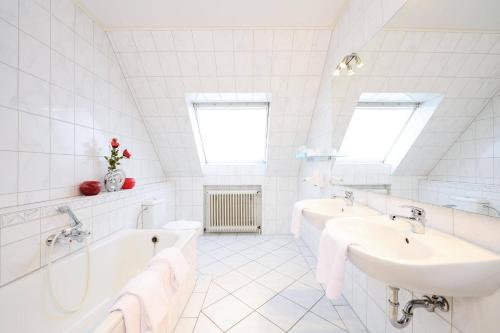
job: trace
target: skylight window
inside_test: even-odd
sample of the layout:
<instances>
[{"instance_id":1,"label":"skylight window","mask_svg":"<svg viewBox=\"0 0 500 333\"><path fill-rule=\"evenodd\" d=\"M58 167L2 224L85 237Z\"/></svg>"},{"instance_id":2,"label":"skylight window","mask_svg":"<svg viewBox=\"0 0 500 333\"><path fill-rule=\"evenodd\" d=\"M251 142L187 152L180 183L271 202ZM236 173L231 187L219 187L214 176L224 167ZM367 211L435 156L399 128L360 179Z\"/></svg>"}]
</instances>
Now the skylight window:
<instances>
[{"instance_id":1,"label":"skylight window","mask_svg":"<svg viewBox=\"0 0 500 333\"><path fill-rule=\"evenodd\" d=\"M199 139L203 156L206 164L244 164L265 163L266 159L266 155L268 120L268 113L269 103L255 103L193 103L193 107L199 133Z\"/></svg>"},{"instance_id":2,"label":"skylight window","mask_svg":"<svg viewBox=\"0 0 500 333\"><path fill-rule=\"evenodd\" d=\"M340 149L340 154L347 156L346 159L352 160L376 162L383 162L387 156L406 126L419 104L412 102L359 102L355 110Z\"/></svg>"}]
</instances>

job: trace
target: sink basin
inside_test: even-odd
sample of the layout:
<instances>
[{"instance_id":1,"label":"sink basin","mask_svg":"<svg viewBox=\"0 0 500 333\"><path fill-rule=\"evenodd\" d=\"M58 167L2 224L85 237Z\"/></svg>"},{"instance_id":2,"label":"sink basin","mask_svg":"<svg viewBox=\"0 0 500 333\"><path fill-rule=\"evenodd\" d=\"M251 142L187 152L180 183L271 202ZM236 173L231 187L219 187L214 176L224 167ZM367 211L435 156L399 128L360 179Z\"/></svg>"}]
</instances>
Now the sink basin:
<instances>
[{"instance_id":1,"label":"sink basin","mask_svg":"<svg viewBox=\"0 0 500 333\"><path fill-rule=\"evenodd\" d=\"M380 213L366 206L354 204L353 206L348 206L343 198L336 198L334 199L328 199L306 200L306 209L303 209L303 216L310 222L322 229L327 221L330 219L340 217L365 216L380 215Z\"/></svg>"},{"instance_id":2,"label":"sink basin","mask_svg":"<svg viewBox=\"0 0 500 333\"><path fill-rule=\"evenodd\" d=\"M354 243L348 248L348 257L351 262L367 274L391 286L403 288L424 293L446 296L485 296L494 293L500 286L500 255L482 248L450 235L428 228L424 234L416 234L412 232L409 224L403 221L392 221L386 216L374 216L370 217L357 217L336 219L328 222L326 228L334 233L340 233Z\"/></svg>"}]
</instances>

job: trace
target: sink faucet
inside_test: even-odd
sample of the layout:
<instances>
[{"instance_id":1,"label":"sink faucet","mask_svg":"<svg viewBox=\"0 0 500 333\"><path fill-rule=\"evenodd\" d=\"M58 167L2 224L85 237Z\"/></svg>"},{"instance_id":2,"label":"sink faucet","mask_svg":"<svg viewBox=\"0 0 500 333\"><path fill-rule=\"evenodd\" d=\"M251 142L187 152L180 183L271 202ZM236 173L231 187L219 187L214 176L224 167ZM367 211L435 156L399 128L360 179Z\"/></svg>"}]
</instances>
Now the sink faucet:
<instances>
[{"instance_id":1,"label":"sink faucet","mask_svg":"<svg viewBox=\"0 0 500 333\"><path fill-rule=\"evenodd\" d=\"M73 212L70 207L66 206L61 206L56 210L60 213L67 213L73 221L70 226L60 231L59 233L50 235L46 241L47 246L51 246L54 241L59 242L64 242L68 243L73 241L82 242L91 235L91 232L87 230L83 230L83 224L76 216Z\"/></svg>"},{"instance_id":2,"label":"sink faucet","mask_svg":"<svg viewBox=\"0 0 500 333\"><path fill-rule=\"evenodd\" d=\"M424 234L425 232L426 217L425 210L421 208L414 206L403 205L402 207L406 208L410 208L411 216L394 215L390 215L391 220L396 220L396 218L400 218L408 220L412 227L412 232L419 234Z\"/></svg>"},{"instance_id":3,"label":"sink faucet","mask_svg":"<svg viewBox=\"0 0 500 333\"><path fill-rule=\"evenodd\" d=\"M343 191L345 192L345 196L344 199L349 207L354 205L354 195L352 191Z\"/></svg>"}]
</instances>

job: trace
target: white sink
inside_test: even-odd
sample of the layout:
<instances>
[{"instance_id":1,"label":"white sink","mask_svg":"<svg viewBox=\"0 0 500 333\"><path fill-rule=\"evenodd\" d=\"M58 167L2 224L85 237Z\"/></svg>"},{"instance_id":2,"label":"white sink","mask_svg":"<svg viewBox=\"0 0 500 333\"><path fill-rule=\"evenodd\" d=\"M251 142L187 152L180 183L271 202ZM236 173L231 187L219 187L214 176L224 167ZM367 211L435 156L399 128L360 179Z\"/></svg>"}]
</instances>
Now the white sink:
<instances>
[{"instance_id":1,"label":"white sink","mask_svg":"<svg viewBox=\"0 0 500 333\"><path fill-rule=\"evenodd\" d=\"M316 225L322 229L327 221L330 219L340 217L365 216L380 215L380 213L366 206L354 204L353 206L348 206L343 198L337 198L333 199L325 199L305 200L306 206L303 210L303 216L310 222Z\"/></svg>"},{"instance_id":2,"label":"white sink","mask_svg":"<svg viewBox=\"0 0 500 333\"><path fill-rule=\"evenodd\" d=\"M355 244L349 246L348 253L349 260L365 273L391 286L403 288L424 293L446 296L485 296L494 293L500 286L500 255L482 248L450 235L428 228L424 234L414 234L407 222L399 220L393 221L386 216L364 217L343 218L330 221L326 227L334 233L340 233Z\"/></svg>"}]
</instances>

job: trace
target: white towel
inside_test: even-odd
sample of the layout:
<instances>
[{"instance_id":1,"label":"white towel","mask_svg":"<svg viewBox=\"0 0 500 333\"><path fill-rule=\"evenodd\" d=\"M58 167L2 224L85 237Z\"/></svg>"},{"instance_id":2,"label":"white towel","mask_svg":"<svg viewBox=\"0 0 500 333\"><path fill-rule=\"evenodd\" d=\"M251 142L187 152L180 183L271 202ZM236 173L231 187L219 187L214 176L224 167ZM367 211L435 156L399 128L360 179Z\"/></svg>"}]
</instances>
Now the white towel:
<instances>
[{"instance_id":1,"label":"white towel","mask_svg":"<svg viewBox=\"0 0 500 333\"><path fill-rule=\"evenodd\" d=\"M345 264L347 256L348 247L353 244L351 240L346 237L333 228L326 226L323 231L320 240L318 255L318 259L316 271L316 277L319 282L326 285L326 295L331 299L337 299L341 294L344 280Z\"/></svg>"},{"instance_id":2,"label":"white towel","mask_svg":"<svg viewBox=\"0 0 500 333\"><path fill-rule=\"evenodd\" d=\"M110 312L115 311L120 311L123 315L126 331L128 333L154 333L158 331L164 318L167 313L169 304L163 283L163 279L160 273L150 270L146 270L133 278L128 282L119 294L117 299L111 308Z\"/></svg>"},{"instance_id":3,"label":"white towel","mask_svg":"<svg viewBox=\"0 0 500 333\"><path fill-rule=\"evenodd\" d=\"M147 265L149 270L154 270L161 273L163 276L165 288L168 290L170 289L177 290L182 282L184 281L188 274L190 267L188 262L185 257L179 249L173 247L171 248L166 248L152 258Z\"/></svg>"},{"instance_id":4,"label":"white towel","mask_svg":"<svg viewBox=\"0 0 500 333\"><path fill-rule=\"evenodd\" d=\"M300 235L301 226L302 222L302 212L305 207L306 206L304 201L299 201L294 204L294 205L292 213L291 224L291 231L294 236L294 237L298 239Z\"/></svg>"}]
</instances>

